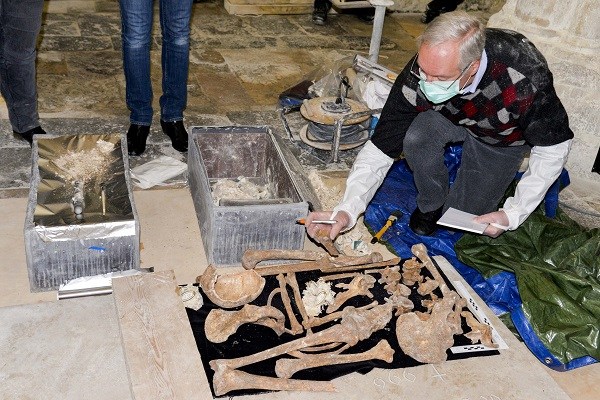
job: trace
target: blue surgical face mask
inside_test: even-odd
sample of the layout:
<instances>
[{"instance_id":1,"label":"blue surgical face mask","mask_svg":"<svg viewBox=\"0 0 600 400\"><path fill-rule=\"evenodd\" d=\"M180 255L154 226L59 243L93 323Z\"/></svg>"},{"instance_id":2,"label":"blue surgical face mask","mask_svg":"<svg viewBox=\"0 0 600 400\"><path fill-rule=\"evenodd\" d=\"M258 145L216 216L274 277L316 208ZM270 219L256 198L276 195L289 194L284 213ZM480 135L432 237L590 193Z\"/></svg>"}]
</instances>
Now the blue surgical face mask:
<instances>
[{"instance_id":1,"label":"blue surgical face mask","mask_svg":"<svg viewBox=\"0 0 600 400\"><path fill-rule=\"evenodd\" d=\"M419 68L417 73L411 69L411 73L419 78L419 87L428 100L436 104L442 103L459 94L464 93L464 88L460 88L460 80L468 69L473 64L471 63L462 70L458 78L452 81L438 81L428 82L425 74ZM413 67L416 60L416 57L413 62Z\"/></svg>"},{"instance_id":2,"label":"blue surgical face mask","mask_svg":"<svg viewBox=\"0 0 600 400\"><path fill-rule=\"evenodd\" d=\"M459 80L451 81L440 81L428 82L424 79L420 79L419 86L426 98L433 103L437 104L442 103L459 94L463 93L459 85Z\"/></svg>"}]
</instances>

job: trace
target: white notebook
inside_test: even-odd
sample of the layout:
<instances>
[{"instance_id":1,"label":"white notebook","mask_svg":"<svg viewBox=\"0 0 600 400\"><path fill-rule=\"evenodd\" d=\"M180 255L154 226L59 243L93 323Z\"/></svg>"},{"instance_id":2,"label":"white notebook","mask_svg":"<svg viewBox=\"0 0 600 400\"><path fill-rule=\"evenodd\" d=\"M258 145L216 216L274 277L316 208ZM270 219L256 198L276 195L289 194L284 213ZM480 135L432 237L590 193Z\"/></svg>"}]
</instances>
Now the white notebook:
<instances>
[{"instance_id":1,"label":"white notebook","mask_svg":"<svg viewBox=\"0 0 600 400\"><path fill-rule=\"evenodd\" d=\"M472 214L458 210L453 208L449 208L442 216L437 222L437 224L457 229L463 230L480 234L484 232L488 225L487 223L477 223L472 220L478 215Z\"/></svg>"}]
</instances>

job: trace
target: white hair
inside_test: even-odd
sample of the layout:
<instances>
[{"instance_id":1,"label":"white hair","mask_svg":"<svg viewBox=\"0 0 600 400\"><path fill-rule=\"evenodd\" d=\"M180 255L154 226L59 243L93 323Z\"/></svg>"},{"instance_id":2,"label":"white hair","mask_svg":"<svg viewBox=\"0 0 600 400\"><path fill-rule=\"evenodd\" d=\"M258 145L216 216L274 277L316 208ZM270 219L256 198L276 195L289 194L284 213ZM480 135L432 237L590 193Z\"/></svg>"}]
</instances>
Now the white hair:
<instances>
[{"instance_id":1,"label":"white hair","mask_svg":"<svg viewBox=\"0 0 600 400\"><path fill-rule=\"evenodd\" d=\"M429 45L437 45L449 41L460 41L460 45L459 49L460 55L459 69L464 69L471 63L480 58L485 45L485 27L482 21L478 18L463 11L456 11L442 14L429 23L423 34L417 38L417 43L418 47L425 43Z\"/></svg>"}]
</instances>

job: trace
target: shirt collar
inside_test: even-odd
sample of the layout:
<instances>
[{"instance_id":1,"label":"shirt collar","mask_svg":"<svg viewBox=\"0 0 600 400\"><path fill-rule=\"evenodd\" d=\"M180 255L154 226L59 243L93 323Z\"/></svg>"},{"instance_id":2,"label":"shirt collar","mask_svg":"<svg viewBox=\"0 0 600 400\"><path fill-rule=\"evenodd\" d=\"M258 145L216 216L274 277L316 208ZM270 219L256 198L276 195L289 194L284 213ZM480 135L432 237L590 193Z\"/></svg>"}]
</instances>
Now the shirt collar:
<instances>
[{"instance_id":1,"label":"shirt collar","mask_svg":"<svg viewBox=\"0 0 600 400\"><path fill-rule=\"evenodd\" d=\"M484 48L481 58L479 67L476 73L472 83L470 85L463 89L463 93L473 93L476 91L477 87L480 82L487 67L488 61L487 54Z\"/></svg>"}]
</instances>

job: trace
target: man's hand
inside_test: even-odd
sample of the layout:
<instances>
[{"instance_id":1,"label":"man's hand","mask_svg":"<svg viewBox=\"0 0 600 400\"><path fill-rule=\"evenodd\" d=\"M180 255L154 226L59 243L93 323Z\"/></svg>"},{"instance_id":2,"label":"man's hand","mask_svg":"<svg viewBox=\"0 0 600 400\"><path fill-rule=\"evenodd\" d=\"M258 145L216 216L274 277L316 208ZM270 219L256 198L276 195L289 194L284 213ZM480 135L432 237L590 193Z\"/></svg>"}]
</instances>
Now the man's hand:
<instances>
[{"instance_id":1,"label":"man's hand","mask_svg":"<svg viewBox=\"0 0 600 400\"><path fill-rule=\"evenodd\" d=\"M310 237L314 238L317 236L323 236L328 234L331 240L335 240L341 230L345 228L350 222L350 217L346 212L340 211L332 218L332 211L318 211L309 213L306 219L305 225L307 233ZM334 225L327 224L315 224L311 222L314 220L329 220L329 219L337 221Z\"/></svg>"},{"instance_id":2,"label":"man's hand","mask_svg":"<svg viewBox=\"0 0 600 400\"><path fill-rule=\"evenodd\" d=\"M497 211L479 216L473 219L476 223L486 223L490 224L483 233L484 234L490 237L495 238L499 236L507 230L509 222L507 215L504 211Z\"/></svg>"}]
</instances>

